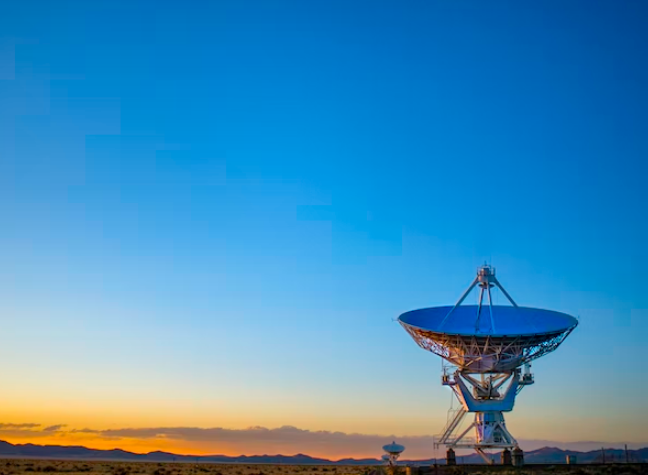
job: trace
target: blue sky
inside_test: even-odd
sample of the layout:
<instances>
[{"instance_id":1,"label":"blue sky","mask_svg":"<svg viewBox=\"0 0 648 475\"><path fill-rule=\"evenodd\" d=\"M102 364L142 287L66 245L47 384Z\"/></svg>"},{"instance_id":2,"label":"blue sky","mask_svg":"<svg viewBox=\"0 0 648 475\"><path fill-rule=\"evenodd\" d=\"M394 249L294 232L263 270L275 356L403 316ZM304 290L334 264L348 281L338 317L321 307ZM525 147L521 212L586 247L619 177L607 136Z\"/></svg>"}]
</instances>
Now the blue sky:
<instances>
[{"instance_id":1,"label":"blue sky","mask_svg":"<svg viewBox=\"0 0 648 475\"><path fill-rule=\"evenodd\" d=\"M497 267L501 282L520 304L550 308L580 316L580 326L558 351L535 364L537 384L522 393L508 426L520 439L641 441L646 420L644 353L648 303L642 280L647 264L648 91L644 2L279 2L20 2L9 2L0 20L0 298L2 376L10 385L1 417L8 423L33 422L111 428L173 426L242 428L254 425L377 434L427 435L440 431L451 396L439 383L440 360L421 351L392 319L412 308L454 303L485 259Z\"/></svg>"}]
</instances>

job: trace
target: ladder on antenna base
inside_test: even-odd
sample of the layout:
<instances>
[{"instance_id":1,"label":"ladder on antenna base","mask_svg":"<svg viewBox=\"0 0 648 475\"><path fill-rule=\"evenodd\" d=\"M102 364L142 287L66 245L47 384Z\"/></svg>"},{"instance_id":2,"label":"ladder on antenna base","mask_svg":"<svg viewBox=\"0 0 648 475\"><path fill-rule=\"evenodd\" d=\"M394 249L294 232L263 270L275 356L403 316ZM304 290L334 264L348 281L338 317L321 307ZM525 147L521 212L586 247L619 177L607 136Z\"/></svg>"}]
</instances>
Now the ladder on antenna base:
<instances>
[{"instance_id":1,"label":"ladder on antenna base","mask_svg":"<svg viewBox=\"0 0 648 475\"><path fill-rule=\"evenodd\" d=\"M463 420L467 412L463 406L458 408L455 412L454 416L448 422L442 434L437 442L435 442L437 447L442 444L446 444L453 433L457 428Z\"/></svg>"}]
</instances>

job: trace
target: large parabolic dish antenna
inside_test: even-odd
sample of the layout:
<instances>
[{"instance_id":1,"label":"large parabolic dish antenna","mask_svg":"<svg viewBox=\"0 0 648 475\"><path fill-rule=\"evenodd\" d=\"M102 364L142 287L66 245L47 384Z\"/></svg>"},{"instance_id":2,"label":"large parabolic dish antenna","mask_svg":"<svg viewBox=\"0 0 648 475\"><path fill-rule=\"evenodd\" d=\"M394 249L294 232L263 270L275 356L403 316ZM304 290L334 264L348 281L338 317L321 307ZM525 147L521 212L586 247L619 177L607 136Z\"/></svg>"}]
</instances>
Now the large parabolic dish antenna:
<instances>
[{"instance_id":1,"label":"large parabolic dish antenna","mask_svg":"<svg viewBox=\"0 0 648 475\"><path fill-rule=\"evenodd\" d=\"M533 383L533 377L529 370L531 361L555 350L579 323L573 316L554 311L518 306L495 277L495 269L486 265L478 269L477 276L455 305L427 308L406 312L397 319L419 346L444 358L454 369L452 373L444 370L442 383L452 388L462 405L449 421L438 442L452 448L473 448L490 462L483 449L498 448L510 449L518 445L506 428L503 413L513 409L516 394L525 386ZM492 305L491 290L497 286L509 301L511 306ZM475 412L475 421L462 434L454 435L467 412ZM478 305L461 305L474 288L479 288ZM474 439L467 436L474 429Z\"/></svg>"},{"instance_id":2,"label":"large parabolic dish antenna","mask_svg":"<svg viewBox=\"0 0 648 475\"><path fill-rule=\"evenodd\" d=\"M577 324L577 320L569 315L553 311L524 307L467 305L456 308L449 306L420 309L404 313L398 318L401 324L420 346L444 358L457 367L477 372L493 372L508 371L527 363L554 350Z\"/></svg>"}]
</instances>

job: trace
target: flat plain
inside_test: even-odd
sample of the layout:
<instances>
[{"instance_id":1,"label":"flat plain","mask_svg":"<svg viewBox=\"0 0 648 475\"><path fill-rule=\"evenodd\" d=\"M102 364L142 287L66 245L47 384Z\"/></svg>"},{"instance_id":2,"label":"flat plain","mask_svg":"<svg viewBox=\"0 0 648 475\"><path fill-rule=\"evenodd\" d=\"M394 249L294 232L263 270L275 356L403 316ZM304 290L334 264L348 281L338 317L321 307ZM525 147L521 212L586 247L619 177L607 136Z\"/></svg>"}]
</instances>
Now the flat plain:
<instances>
[{"instance_id":1,"label":"flat plain","mask_svg":"<svg viewBox=\"0 0 648 475\"><path fill-rule=\"evenodd\" d=\"M259 464L182 463L164 462L130 462L108 461L54 460L32 459L0 459L0 475L33 475L33 472L42 473L48 473L114 475L369 475L380 470L380 467L359 466L355 465L345 466L338 466Z\"/></svg>"},{"instance_id":2,"label":"flat plain","mask_svg":"<svg viewBox=\"0 0 648 475\"><path fill-rule=\"evenodd\" d=\"M408 470L404 467L398 467L394 473L382 466L344 465L303 465L281 464L243 464L151 462L60 460L7 458L0 460L0 475L35 475L34 473L81 475L268 475L408 475ZM441 465L437 468L425 471L426 475L559 475L563 474L578 475L648 475L648 464L640 463L622 464L541 465L536 464L518 468L506 467L499 465L488 466L484 465L459 465L452 467Z\"/></svg>"}]
</instances>

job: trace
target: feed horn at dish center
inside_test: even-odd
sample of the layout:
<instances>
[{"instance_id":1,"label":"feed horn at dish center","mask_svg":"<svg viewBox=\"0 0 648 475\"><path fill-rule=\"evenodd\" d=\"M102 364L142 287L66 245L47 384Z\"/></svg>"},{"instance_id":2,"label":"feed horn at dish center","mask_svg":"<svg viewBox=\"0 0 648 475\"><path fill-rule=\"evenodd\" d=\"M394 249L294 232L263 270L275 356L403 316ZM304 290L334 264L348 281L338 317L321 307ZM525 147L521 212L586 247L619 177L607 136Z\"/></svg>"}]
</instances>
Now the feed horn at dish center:
<instances>
[{"instance_id":1,"label":"feed horn at dish center","mask_svg":"<svg viewBox=\"0 0 648 475\"><path fill-rule=\"evenodd\" d=\"M530 368L530 362L557 349L579 323L574 317L555 311L518 306L497 279L493 267L485 265L478 269L476 277L454 306L446 306L418 309L401 314L398 321L419 346L443 358L447 364L442 377L442 384L451 388L461 404L449 421L435 444L447 446L451 452L454 448L470 448L475 450L490 464L492 459L485 453L485 449L518 449L516 440L506 428L504 413L513 410L516 395L526 386L534 383ZM499 288L511 305L493 305L491 290L494 286ZM462 305L469 294L478 287L479 291L477 305ZM460 426L467 413L475 413L474 421L464 430L459 432Z\"/></svg>"}]
</instances>

